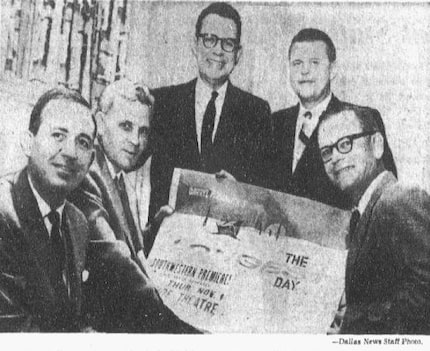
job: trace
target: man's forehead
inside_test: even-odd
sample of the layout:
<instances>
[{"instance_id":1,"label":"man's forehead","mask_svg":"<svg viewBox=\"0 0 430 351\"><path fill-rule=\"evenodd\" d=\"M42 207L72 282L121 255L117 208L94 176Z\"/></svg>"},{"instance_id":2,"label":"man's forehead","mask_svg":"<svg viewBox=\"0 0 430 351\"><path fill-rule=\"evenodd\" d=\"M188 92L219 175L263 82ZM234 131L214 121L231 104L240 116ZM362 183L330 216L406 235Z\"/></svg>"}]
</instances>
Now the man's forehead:
<instances>
[{"instance_id":1,"label":"man's forehead","mask_svg":"<svg viewBox=\"0 0 430 351\"><path fill-rule=\"evenodd\" d=\"M126 118L131 120L140 121L144 121L148 120L151 112L151 107L138 101L131 101L121 98L117 98L113 103L110 109L107 114L107 118L122 119Z\"/></svg>"},{"instance_id":2,"label":"man's forehead","mask_svg":"<svg viewBox=\"0 0 430 351\"><path fill-rule=\"evenodd\" d=\"M91 132L95 130L95 126L92 118L90 109L83 105L74 101L67 99L56 99L51 101L43 108L41 115L41 126L46 123L52 126L63 127L67 129L74 128L82 129L89 134L94 134Z\"/></svg>"},{"instance_id":3,"label":"man's forehead","mask_svg":"<svg viewBox=\"0 0 430 351\"><path fill-rule=\"evenodd\" d=\"M335 142L339 139L345 136L361 132L361 126L359 121L354 111L349 110L340 112L329 117L321 123L319 131L319 139L322 143L331 142Z\"/></svg>"},{"instance_id":4,"label":"man's forehead","mask_svg":"<svg viewBox=\"0 0 430 351\"><path fill-rule=\"evenodd\" d=\"M307 41L295 42L292 47L291 52L291 56L302 54L310 55L310 54L314 55L318 55L320 56L322 55L328 58L327 51L327 46L325 42L320 40L315 40L317 41Z\"/></svg>"},{"instance_id":5,"label":"man's forehead","mask_svg":"<svg viewBox=\"0 0 430 351\"><path fill-rule=\"evenodd\" d=\"M222 17L216 14L209 14L203 19L202 24L201 31L202 33L215 34L221 37L226 37L235 38L237 35L237 30L235 22L229 18Z\"/></svg>"}]
</instances>

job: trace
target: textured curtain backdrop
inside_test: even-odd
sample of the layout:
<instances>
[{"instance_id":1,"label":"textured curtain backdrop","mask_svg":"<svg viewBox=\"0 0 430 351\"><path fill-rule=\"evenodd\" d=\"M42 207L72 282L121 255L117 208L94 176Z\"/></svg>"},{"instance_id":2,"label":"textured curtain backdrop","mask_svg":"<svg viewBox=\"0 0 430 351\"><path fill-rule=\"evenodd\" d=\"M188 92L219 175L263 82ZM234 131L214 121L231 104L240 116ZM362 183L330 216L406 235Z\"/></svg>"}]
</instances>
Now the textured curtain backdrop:
<instances>
[{"instance_id":1,"label":"textured curtain backdrop","mask_svg":"<svg viewBox=\"0 0 430 351\"><path fill-rule=\"evenodd\" d=\"M304 27L315 27L327 32L335 43L338 53L338 73L332 85L334 93L342 99L379 109L386 124L387 132L398 166L401 180L419 183L430 191L430 119L428 115L430 78L429 67L430 6L426 4L318 3L247 3L237 2L233 4L241 14L243 22L242 42L244 50L242 58L232 77L233 83L268 100L273 111L296 103L296 99L289 85L287 57L288 46L294 34ZM195 24L198 14L208 4L199 2L141 2L133 1L131 7L129 49L127 57L127 71L129 75L141 79L153 87L181 83L196 76L195 60L191 53Z\"/></svg>"}]
</instances>

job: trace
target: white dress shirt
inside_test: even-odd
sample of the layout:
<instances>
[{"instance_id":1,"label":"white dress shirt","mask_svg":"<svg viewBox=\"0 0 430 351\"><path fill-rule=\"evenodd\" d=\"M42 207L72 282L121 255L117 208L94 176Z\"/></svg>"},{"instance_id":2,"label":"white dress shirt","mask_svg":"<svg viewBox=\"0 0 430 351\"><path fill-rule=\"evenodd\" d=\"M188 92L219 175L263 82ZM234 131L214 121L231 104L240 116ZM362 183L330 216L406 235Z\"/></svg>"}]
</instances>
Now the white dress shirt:
<instances>
[{"instance_id":1,"label":"white dress shirt","mask_svg":"<svg viewBox=\"0 0 430 351\"><path fill-rule=\"evenodd\" d=\"M329 94L323 101L312 109L311 110L307 109L300 103L300 108L298 118L296 124L294 150L292 166L292 172L294 172L297 165L305 149L305 146L299 137L302 127L306 122L306 131L308 131L308 137L310 138L318 124L321 116L326 110L329 103L332 97L332 94ZM313 115L310 119L304 117L304 113L309 112Z\"/></svg>"},{"instance_id":2,"label":"white dress shirt","mask_svg":"<svg viewBox=\"0 0 430 351\"><path fill-rule=\"evenodd\" d=\"M38 205L38 207L43 219L45 227L46 227L49 237L51 237L52 225L51 221L48 217L49 213L53 210L51 208L41 196L35 188L33 184L30 176L28 176L28 180L32 191ZM67 273L67 264L63 267L62 276L63 281L65 284L67 289L67 293L70 298L71 288L69 280L67 278L68 274ZM59 213L60 219L60 225L62 222L65 203L64 202L55 210ZM60 235L63 239L63 233L61 229L61 224L60 226ZM67 252L66 255L67 258Z\"/></svg>"},{"instance_id":3,"label":"white dress shirt","mask_svg":"<svg viewBox=\"0 0 430 351\"><path fill-rule=\"evenodd\" d=\"M384 176L389 172L387 171L383 171L374 179L365 191L360 199L358 204L356 208L359 212L362 216L374 192L382 180Z\"/></svg>"},{"instance_id":4,"label":"white dress shirt","mask_svg":"<svg viewBox=\"0 0 430 351\"><path fill-rule=\"evenodd\" d=\"M204 83L199 77L196 84L195 99L195 119L197 136L198 146L201 153L201 139L203 119L207 106L212 96L213 90ZM215 101L216 114L215 116L214 127L212 135L212 141L214 141L222 110L225 98L226 91L228 84L227 80L217 91L218 95Z\"/></svg>"},{"instance_id":5,"label":"white dress shirt","mask_svg":"<svg viewBox=\"0 0 430 351\"><path fill-rule=\"evenodd\" d=\"M144 229L148 223L149 208L151 188L150 181L150 169L152 156L148 158L144 165L137 170L127 173L121 170L122 171L116 173L113 165L105 155L105 157L110 174L113 180L114 180L122 174L129 202L130 209L132 213L133 219L136 226L140 232L140 235L144 235ZM145 268L146 270L146 259L142 249L136 254Z\"/></svg>"},{"instance_id":6,"label":"white dress shirt","mask_svg":"<svg viewBox=\"0 0 430 351\"><path fill-rule=\"evenodd\" d=\"M149 157L143 166L136 170L128 173L123 172L125 171L116 172L113 165L105 155L105 157L110 175L114 180L122 174L123 176L129 202L130 209L132 213L135 224L140 231L142 232L148 222L151 189L150 176L150 170L152 157Z\"/></svg>"},{"instance_id":7,"label":"white dress shirt","mask_svg":"<svg viewBox=\"0 0 430 351\"><path fill-rule=\"evenodd\" d=\"M50 236L51 236L52 226L52 224L48 217L49 213L53 210L51 208L40 195L35 188L30 177L31 176L28 176L29 184L38 205L39 210L41 214L46 228L49 235ZM62 221L63 213L65 204L64 203L55 210L59 213L60 217L60 224ZM62 237L62 233L60 229L60 234Z\"/></svg>"}]
</instances>

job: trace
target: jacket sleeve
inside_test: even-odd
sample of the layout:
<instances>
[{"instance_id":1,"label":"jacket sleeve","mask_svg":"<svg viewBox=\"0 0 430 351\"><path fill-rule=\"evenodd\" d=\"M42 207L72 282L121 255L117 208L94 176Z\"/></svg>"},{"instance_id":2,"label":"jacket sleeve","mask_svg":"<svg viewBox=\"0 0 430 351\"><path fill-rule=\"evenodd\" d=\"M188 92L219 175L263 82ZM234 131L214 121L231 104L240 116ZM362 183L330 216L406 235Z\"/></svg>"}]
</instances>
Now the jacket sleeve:
<instances>
[{"instance_id":1,"label":"jacket sleeve","mask_svg":"<svg viewBox=\"0 0 430 351\"><path fill-rule=\"evenodd\" d=\"M377 289L381 292L367 303L351 305L347 303L348 320L349 330L387 334L430 334L430 196L420 189L397 190L391 187L389 195L379 201L374 210L374 215L377 220L373 235L378 237L375 246L379 253L379 278L369 283L368 289ZM373 284L381 284L380 288Z\"/></svg>"},{"instance_id":2,"label":"jacket sleeve","mask_svg":"<svg viewBox=\"0 0 430 351\"><path fill-rule=\"evenodd\" d=\"M386 230L387 244L392 250L395 264L398 287L395 291L393 301L385 301L386 319L394 328L394 332L401 334L420 331L426 334L430 332L430 203L430 196L423 191L415 188L402 191L387 203L383 220L381 225L390 228L392 232Z\"/></svg>"},{"instance_id":3,"label":"jacket sleeve","mask_svg":"<svg viewBox=\"0 0 430 351\"><path fill-rule=\"evenodd\" d=\"M88 256L88 262L91 279L86 292L90 299L96 329L109 332L170 333L194 333L198 331L178 318L172 311L165 306L152 282L145 272L131 259L126 244L122 242L91 241ZM96 295L97 299L93 300Z\"/></svg>"},{"instance_id":4,"label":"jacket sleeve","mask_svg":"<svg viewBox=\"0 0 430 351\"><path fill-rule=\"evenodd\" d=\"M20 273L19 266L16 261L16 255L14 255L15 250L20 249L15 245L17 236L13 234L13 229L0 214L0 332L30 332L39 330L36 319L26 308L24 302L25 287L26 285L25 277Z\"/></svg>"},{"instance_id":5,"label":"jacket sleeve","mask_svg":"<svg viewBox=\"0 0 430 351\"><path fill-rule=\"evenodd\" d=\"M266 187L269 174L269 162L272 143L271 111L269 104L265 101L259 99L252 108L254 115L254 120L250 121L250 132L248 136L248 140L249 150L248 149L249 158L248 169L244 181L251 184Z\"/></svg>"}]
</instances>

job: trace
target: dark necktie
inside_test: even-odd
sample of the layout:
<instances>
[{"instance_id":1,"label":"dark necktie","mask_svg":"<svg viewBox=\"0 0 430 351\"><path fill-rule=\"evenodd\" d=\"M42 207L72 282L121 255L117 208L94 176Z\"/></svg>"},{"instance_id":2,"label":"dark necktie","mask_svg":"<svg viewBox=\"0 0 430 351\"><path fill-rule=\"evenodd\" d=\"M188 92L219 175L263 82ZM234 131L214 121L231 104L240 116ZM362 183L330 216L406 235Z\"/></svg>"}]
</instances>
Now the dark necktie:
<instances>
[{"instance_id":1,"label":"dark necktie","mask_svg":"<svg viewBox=\"0 0 430 351\"><path fill-rule=\"evenodd\" d=\"M52 225L50 236L51 254L51 267L50 278L58 297L62 299L67 296L67 290L66 285L63 278L63 272L65 268L65 263L66 259L64 242L61 233L60 224L60 215L57 211L53 210L48 214L48 218Z\"/></svg>"},{"instance_id":2,"label":"dark necktie","mask_svg":"<svg viewBox=\"0 0 430 351\"><path fill-rule=\"evenodd\" d=\"M122 173L116 177L116 184L124 211L126 218L127 223L129 228L135 253L136 254L143 249L143 245L138 232L130 207L129 199L127 193Z\"/></svg>"},{"instance_id":3,"label":"dark necktie","mask_svg":"<svg viewBox=\"0 0 430 351\"><path fill-rule=\"evenodd\" d=\"M216 113L215 101L218 95L217 91L213 91L212 96L206 108L203 118L201 138L201 154L203 162L206 165L210 158L212 150L212 136L213 132Z\"/></svg>"},{"instance_id":4,"label":"dark necktie","mask_svg":"<svg viewBox=\"0 0 430 351\"><path fill-rule=\"evenodd\" d=\"M305 146L308 145L310 140L311 134L308 126L310 121L312 117L312 115L310 111L308 111L303 115L305 118L303 122L302 127L299 134L299 138L300 140Z\"/></svg>"},{"instance_id":5,"label":"dark necktie","mask_svg":"<svg viewBox=\"0 0 430 351\"><path fill-rule=\"evenodd\" d=\"M350 226L349 230L350 240L353 240L356 229L360 219L360 212L357 210L359 209L356 209L352 211L352 214L350 220Z\"/></svg>"}]
</instances>

